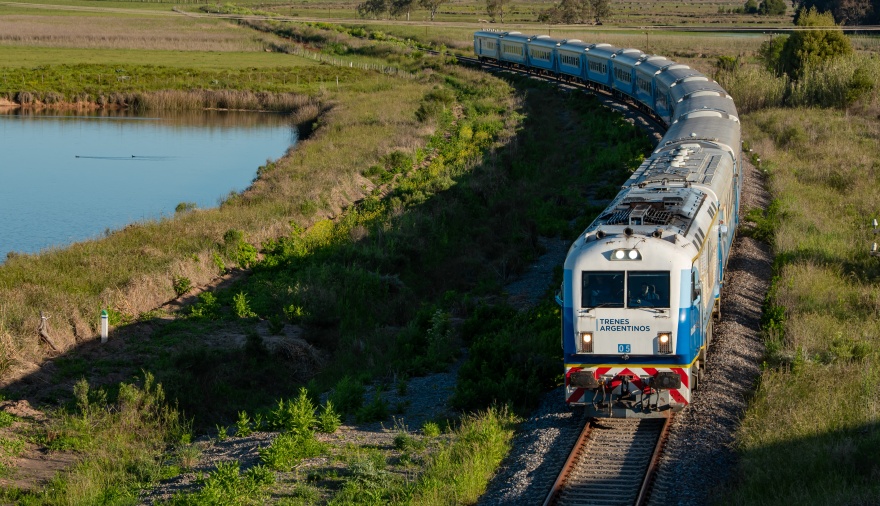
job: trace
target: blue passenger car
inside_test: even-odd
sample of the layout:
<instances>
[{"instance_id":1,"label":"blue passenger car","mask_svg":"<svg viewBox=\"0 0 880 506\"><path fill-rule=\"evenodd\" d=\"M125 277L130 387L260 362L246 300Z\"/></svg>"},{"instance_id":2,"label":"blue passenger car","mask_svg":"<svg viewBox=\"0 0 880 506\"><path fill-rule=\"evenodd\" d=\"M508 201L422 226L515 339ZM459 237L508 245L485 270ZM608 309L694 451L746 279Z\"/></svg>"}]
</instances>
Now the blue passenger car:
<instances>
[{"instance_id":1,"label":"blue passenger car","mask_svg":"<svg viewBox=\"0 0 880 506\"><path fill-rule=\"evenodd\" d=\"M604 89L611 89L612 84L611 69L610 61L615 52L619 49L609 44L596 44L591 46L585 54L586 62L586 78Z\"/></svg>"},{"instance_id":2,"label":"blue passenger car","mask_svg":"<svg viewBox=\"0 0 880 506\"><path fill-rule=\"evenodd\" d=\"M479 31L474 33L474 51L476 56L481 60L487 59L494 60L499 60L500 40L502 36L502 32L484 31Z\"/></svg>"},{"instance_id":3,"label":"blue passenger car","mask_svg":"<svg viewBox=\"0 0 880 506\"><path fill-rule=\"evenodd\" d=\"M634 49L621 49L614 54L611 61L613 84L613 88L617 91L631 97L635 97L635 68L643 54L640 50Z\"/></svg>"},{"instance_id":4,"label":"blue passenger car","mask_svg":"<svg viewBox=\"0 0 880 506\"><path fill-rule=\"evenodd\" d=\"M574 79L582 81L586 78L584 60L585 62L585 52L591 45L576 39L560 41L556 51L557 53L559 73Z\"/></svg>"},{"instance_id":5,"label":"blue passenger car","mask_svg":"<svg viewBox=\"0 0 880 506\"><path fill-rule=\"evenodd\" d=\"M503 34L500 40L500 51L499 60L505 62L513 66L520 66L525 67L529 65L527 46L529 38L518 32L511 32Z\"/></svg>"},{"instance_id":6,"label":"blue passenger car","mask_svg":"<svg viewBox=\"0 0 880 506\"><path fill-rule=\"evenodd\" d=\"M656 55L644 55L636 65L636 75L635 98L644 105L650 109L654 110L654 76L663 70L663 68L673 64L674 63L664 57Z\"/></svg>"},{"instance_id":7,"label":"blue passenger car","mask_svg":"<svg viewBox=\"0 0 880 506\"><path fill-rule=\"evenodd\" d=\"M554 74L558 73L556 53L557 41L546 35L540 35L529 38L528 47L528 56L531 67L540 71L546 74Z\"/></svg>"}]
</instances>

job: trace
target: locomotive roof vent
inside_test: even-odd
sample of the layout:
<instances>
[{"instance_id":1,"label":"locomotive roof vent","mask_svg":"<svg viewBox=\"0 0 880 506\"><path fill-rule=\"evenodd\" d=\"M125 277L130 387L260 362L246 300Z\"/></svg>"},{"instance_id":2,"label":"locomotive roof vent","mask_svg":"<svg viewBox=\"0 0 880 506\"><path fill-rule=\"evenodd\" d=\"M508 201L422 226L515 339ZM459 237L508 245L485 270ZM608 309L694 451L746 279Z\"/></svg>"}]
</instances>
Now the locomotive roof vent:
<instances>
[{"instance_id":1,"label":"locomotive roof vent","mask_svg":"<svg viewBox=\"0 0 880 506\"><path fill-rule=\"evenodd\" d=\"M662 237L663 230L659 228L657 229L655 229L652 233L652 237L656 238L658 239Z\"/></svg>"},{"instance_id":2,"label":"locomotive roof vent","mask_svg":"<svg viewBox=\"0 0 880 506\"><path fill-rule=\"evenodd\" d=\"M623 231L625 236L629 237L633 235L634 232L632 228L628 227L626 227Z\"/></svg>"}]
</instances>

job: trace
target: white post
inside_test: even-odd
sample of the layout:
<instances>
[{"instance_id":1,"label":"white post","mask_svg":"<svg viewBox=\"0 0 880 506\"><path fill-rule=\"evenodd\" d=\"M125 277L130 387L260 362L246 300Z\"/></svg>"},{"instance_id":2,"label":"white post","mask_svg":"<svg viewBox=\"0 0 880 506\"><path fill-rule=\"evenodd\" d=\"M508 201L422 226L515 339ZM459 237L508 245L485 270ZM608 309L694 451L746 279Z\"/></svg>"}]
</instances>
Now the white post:
<instances>
[{"instance_id":1,"label":"white post","mask_svg":"<svg viewBox=\"0 0 880 506\"><path fill-rule=\"evenodd\" d=\"M101 315L101 343L106 343L108 338L108 314L106 310L102 310Z\"/></svg>"}]
</instances>

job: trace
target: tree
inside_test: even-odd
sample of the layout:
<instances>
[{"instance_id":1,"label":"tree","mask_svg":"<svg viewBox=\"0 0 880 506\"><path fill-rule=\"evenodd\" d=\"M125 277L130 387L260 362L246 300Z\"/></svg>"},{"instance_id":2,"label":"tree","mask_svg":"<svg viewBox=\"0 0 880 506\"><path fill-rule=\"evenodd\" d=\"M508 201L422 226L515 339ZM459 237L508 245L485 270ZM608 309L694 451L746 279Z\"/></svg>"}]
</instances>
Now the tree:
<instances>
[{"instance_id":1,"label":"tree","mask_svg":"<svg viewBox=\"0 0 880 506\"><path fill-rule=\"evenodd\" d=\"M359 16L362 17L368 17L379 18L383 14L389 10L388 0L365 0L364 2L358 5L356 9Z\"/></svg>"},{"instance_id":2,"label":"tree","mask_svg":"<svg viewBox=\"0 0 880 506\"><path fill-rule=\"evenodd\" d=\"M602 24L601 19L606 18L611 15L611 11L610 0L589 0L592 9L592 13L595 18L595 22L597 25Z\"/></svg>"},{"instance_id":3,"label":"tree","mask_svg":"<svg viewBox=\"0 0 880 506\"><path fill-rule=\"evenodd\" d=\"M799 79L806 68L836 57L847 55L853 52L849 38L841 32L834 22L834 18L830 12L820 13L814 8L799 12L797 26L804 28L814 28L810 30L795 31L785 42L780 57L782 71L789 75L793 80ZM827 30L815 29L827 27Z\"/></svg>"},{"instance_id":4,"label":"tree","mask_svg":"<svg viewBox=\"0 0 880 506\"><path fill-rule=\"evenodd\" d=\"M487 13L491 18L494 22L496 15L500 17L500 22L503 23L504 21L504 7L511 2L508 0L486 0Z\"/></svg>"},{"instance_id":5,"label":"tree","mask_svg":"<svg viewBox=\"0 0 880 506\"><path fill-rule=\"evenodd\" d=\"M406 16L406 20L409 21L411 12L413 7L415 3L415 0L391 0L389 11L392 16L396 17L405 14Z\"/></svg>"},{"instance_id":6,"label":"tree","mask_svg":"<svg viewBox=\"0 0 880 506\"><path fill-rule=\"evenodd\" d=\"M763 15L782 15L786 13L787 8L786 4L784 0L765 0L761 2L758 12Z\"/></svg>"},{"instance_id":7,"label":"tree","mask_svg":"<svg viewBox=\"0 0 880 506\"><path fill-rule=\"evenodd\" d=\"M758 51L759 58L764 62L766 69L779 75L782 74L781 60L782 50L789 36L787 35L781 35L775 37L771 36L771 39L762 43Z\"/></svg>"},{"instance_id":8,"label":"tree","mask_svg":"<svg viewBox=\"0 0 880 506\"><path fill-rule=\"evenodd\" d=\"M847 25L875 24L879 22L878 15L880 13L880 1L876 0L796 0L800 8L795 17L795 23L797 23L801 12L806 12L811 8L815 8L820 12L831 12L836 22L840 24Z\"/></svg>"},{"instance_id":9,"label":"tree","mask_svg":"<svg viewBox=\"0 0 880 506\"><path fill-rule=\"evenodd\" d=\"M560 0L560 2L540 14L538 20L542 22L546 22L556 24L578 24L588 22L592 17L592 12L590 2L592 0Z\"/></svg>"},{"instance_id":10,"label":"tree","mask_svg":"<svg viewBox=\"0 0 880 506\"><path fill-rule=\"evenodd\" d=\"M430 14L430 20L434 21L436 13L440 5L441 5L448 0L419 0L420 5L428 10Z\"/></svg>"},{"instance_id":11,"label":"tree","mask_svg":"<svg viewBox=\"0 0 880 506\"><path fill-rule=\"evenodd\" d=\"M754 14L758 13L758 5L756 1L757 0L748 0L745 4L743 9L745 13L750 14Z\"/></svg>"}]
</instances>

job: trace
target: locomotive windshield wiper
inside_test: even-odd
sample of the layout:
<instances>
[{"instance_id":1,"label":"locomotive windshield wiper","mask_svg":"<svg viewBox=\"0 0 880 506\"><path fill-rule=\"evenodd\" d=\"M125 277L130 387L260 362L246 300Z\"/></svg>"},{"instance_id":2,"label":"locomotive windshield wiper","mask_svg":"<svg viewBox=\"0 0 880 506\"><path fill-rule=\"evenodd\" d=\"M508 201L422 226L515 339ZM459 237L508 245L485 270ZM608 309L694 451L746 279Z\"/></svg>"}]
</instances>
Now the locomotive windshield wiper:
<instances>
[{"instance_id":1,"label":"locomotive windshield wiper","mask_svg":"<svg viewBox=\"0 0 880 506\"><path fill-rule=\"evenodd\" d=\"M599 304L595 306L582 308L582 311L591 311L598 308L615 306L618 307L622 308L623 306L622 304L615 302L607 302L605 303Z\"/></svg>"}]
</instances>

